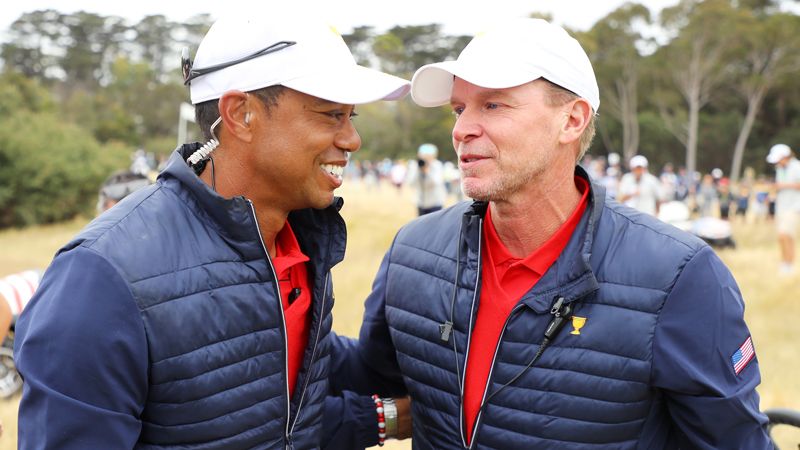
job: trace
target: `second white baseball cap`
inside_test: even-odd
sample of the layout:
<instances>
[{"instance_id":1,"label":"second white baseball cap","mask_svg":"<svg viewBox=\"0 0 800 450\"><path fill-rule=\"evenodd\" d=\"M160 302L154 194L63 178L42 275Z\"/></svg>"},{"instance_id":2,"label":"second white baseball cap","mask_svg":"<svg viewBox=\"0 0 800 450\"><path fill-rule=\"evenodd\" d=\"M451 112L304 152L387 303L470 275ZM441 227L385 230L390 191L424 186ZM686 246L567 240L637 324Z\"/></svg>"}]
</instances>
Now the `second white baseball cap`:
<instances>
[{"instance_id":1,"label":"second white baseball cap","mask_svg":"<svg viewBox=\"0 0 800 450\"><path fill-rule=\"evenodd\" d=\"M791 155L791 150L789 146L785 144L776 144L771 147L768 155L766 158L767 162L771 164L776 164L785 158Z\"/></svg>"},{"instance_id":2,"label":"second white baseball cap","mask_svg":"<svg viewBox=\"0 0 800 450\"><path fill-rule=\"evenodd\" d=\"M525 19L519 18L503 22L485 32L477 34L464 49L456 60L425 65L417 70L412 79L411 95L417 104L424 107L440 106L449 102L453 85L454 76L481 87L495 89L515 87L539 78L543 78L574 93L587 100L596 113L600 105L599 90L591 62L580 44L562 28L541 19Z\"/></svg>"}]
</instances>

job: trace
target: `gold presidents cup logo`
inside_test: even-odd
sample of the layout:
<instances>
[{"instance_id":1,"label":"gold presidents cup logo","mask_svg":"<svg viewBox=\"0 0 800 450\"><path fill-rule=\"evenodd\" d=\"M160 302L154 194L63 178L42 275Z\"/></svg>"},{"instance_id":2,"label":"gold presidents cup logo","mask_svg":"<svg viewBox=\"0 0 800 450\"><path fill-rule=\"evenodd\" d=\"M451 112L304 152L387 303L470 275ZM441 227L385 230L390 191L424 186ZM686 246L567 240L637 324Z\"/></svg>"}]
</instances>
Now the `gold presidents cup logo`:
<instances>
[{"instance_id":1,"label":"gold presidents cup logo","mask_svg":"<svg viewBox=\"0 0 800 450\"><path fill-rule=\"evenodd\" d=\"M572 321L573 331L570 333L573 335L581 335L580 330L585 324L587 320L587 318L583 317L574 316L572 317Z\"/></svg>"}]
</instances>

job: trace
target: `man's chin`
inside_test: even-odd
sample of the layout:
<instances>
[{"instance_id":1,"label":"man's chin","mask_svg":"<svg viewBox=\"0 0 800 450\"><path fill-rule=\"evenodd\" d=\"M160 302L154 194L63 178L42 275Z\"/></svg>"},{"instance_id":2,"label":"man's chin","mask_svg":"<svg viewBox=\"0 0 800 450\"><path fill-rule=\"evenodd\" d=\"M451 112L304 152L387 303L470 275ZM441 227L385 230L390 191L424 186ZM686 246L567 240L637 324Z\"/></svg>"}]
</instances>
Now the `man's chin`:
<instances>
[{"instance_id":1,"label":"man's chin","mask_svg":"<svg viewBox=\"0 0 800 450\"><path fill-rule=\"evenodd\" d=\"M321 194L319 198L315 200L310 207L314 209L324 209L331 205L333 201L335 193L331 192L327 194Z\"/></svg>"},{"instance_id":2,"label":"man's chin","mask_svg":"<svg viewBox=\"0 0 800 450\"><path fill-rule=\"evenodd\" d=\"M479 201L491 201L491 196L489 190L484 188L483 187L468 183L462 183L462 189L465 196L474 200Z\"/></svg>"}]
</instances>

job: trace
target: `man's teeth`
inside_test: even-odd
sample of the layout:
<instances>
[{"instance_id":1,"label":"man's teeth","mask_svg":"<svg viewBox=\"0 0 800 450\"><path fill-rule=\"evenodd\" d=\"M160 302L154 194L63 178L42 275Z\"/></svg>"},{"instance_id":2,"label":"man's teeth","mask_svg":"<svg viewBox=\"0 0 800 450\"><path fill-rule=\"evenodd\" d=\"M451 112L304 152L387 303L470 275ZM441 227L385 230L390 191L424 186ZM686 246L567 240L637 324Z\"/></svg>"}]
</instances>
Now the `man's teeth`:
<instances>
[{"instance_id":1,"label":"man's teeth","mask_svg":"<svg viewBox=\"0 0 800 450\"><path fill-rule=\"evenodd\" d=\"M327 164L321 164L321 168L333 176L340 179L343 177L344 171L344 167L342 166Z\"/></svg>"}]
</instances>

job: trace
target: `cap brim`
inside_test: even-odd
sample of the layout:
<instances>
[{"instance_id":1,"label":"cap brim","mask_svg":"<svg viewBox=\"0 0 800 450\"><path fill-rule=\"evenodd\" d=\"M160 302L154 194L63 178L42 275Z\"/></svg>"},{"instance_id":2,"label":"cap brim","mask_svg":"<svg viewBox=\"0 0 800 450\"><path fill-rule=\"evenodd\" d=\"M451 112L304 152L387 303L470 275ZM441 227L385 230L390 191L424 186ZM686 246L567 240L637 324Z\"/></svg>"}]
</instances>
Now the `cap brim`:
<instances>
[{"instance_id":1,"label":"cap brim","mask_svg":"<svg viewBox=\"0 0 800 450\"><path fill-rule=\"evenodd\" d=\"M285 81L280 84L303 93L337 103L348 104L362 104L382 100L399 100L406 96L410 89L410 84L407 80L375 70L356 65L345 67L322 73L304 76Z\"/></svg>"},{"instance_id":2,"label":"cap brim","mask_svg":"<svg viewBox=\"0 0 800 450\"><path fill-rule=\"evenodd\" d=\"M766 157L766 161L771 164L775 164L779 162L783 158L779 155L777 155L771 154Z\"/></svg>"},{"instance_id":3,"label":"cap brim","mask_svg":"<svg viewBox=\"0 0 800 450\"><path fill-rule=\"evenodd\" d=\"M459 61L447 61L443 62L425 65L416 71L411 82L411 93L413 100L421 107L434 107L449 103L453 86L454 77L460 78L474 85L491 89L502 89L514 87L540 78L543 74L535 74L530 71L512 70L498 70L489 64L478 66L465 64Z\"/></svg>"}]
</instances>

